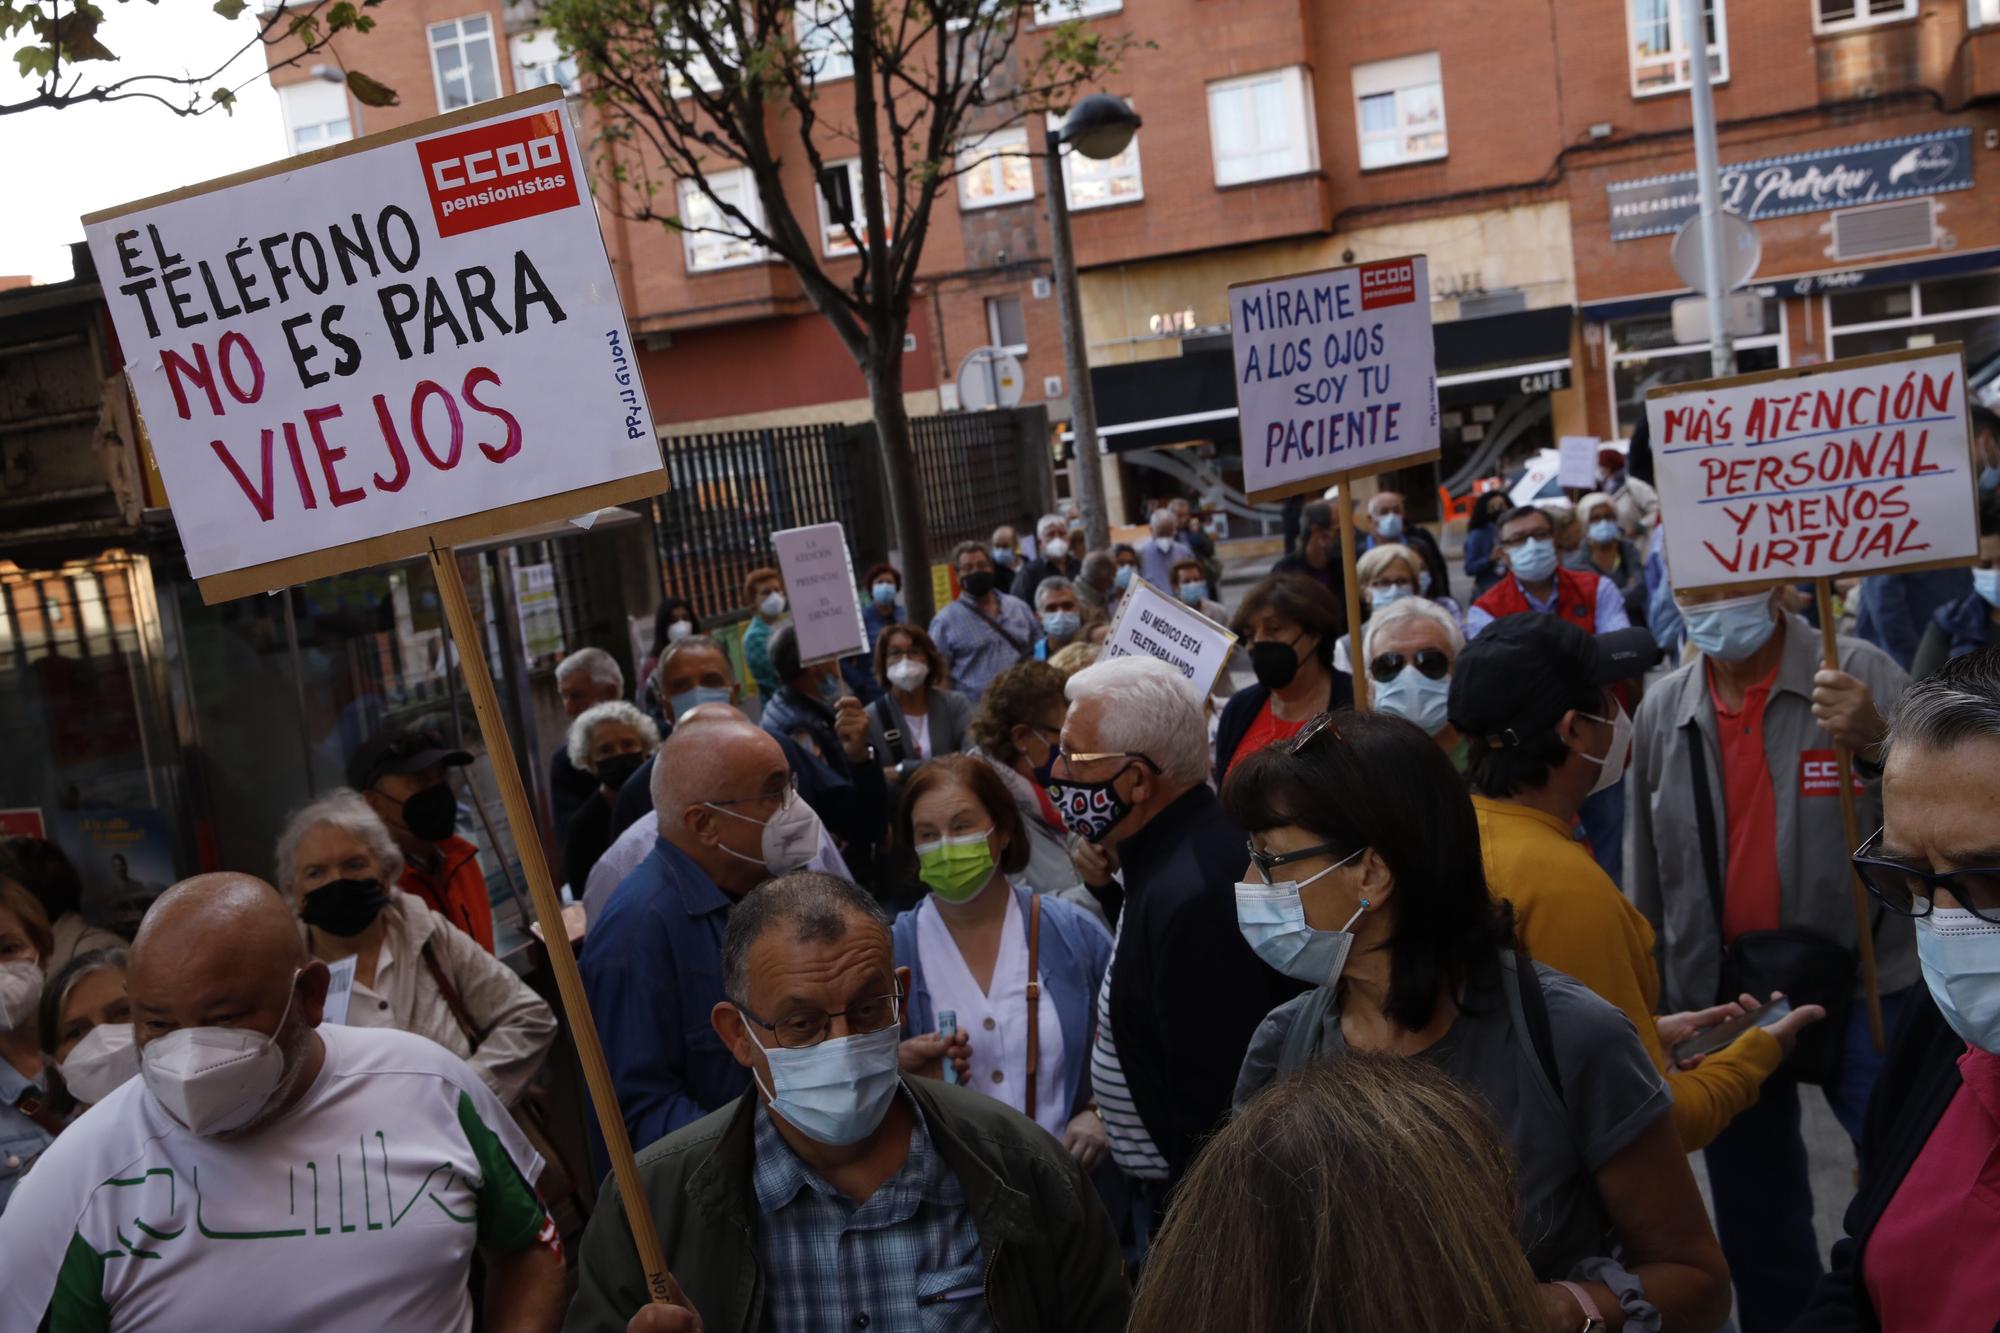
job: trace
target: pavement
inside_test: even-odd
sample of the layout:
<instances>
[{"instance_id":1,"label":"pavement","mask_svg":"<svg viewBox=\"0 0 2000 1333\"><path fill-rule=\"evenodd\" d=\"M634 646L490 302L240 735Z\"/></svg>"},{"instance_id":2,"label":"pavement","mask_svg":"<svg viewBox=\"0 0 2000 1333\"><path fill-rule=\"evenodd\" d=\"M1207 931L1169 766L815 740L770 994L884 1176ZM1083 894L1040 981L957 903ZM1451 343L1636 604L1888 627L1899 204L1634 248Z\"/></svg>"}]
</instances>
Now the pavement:
<instances>
[{"instance_id":1,"label":"pavement","mask_svg":"<svg viewBox=\"0 0 2000 1333\"><path fill-rule=\"evenodd\" d=\"M1802 1131L1808 1153L1815 1207L1815 1222L1822 1262L1842 1232L1842 1217L1855 1189L1856 1157L1853 1144L1832 1113L1823 1095L1814 1087L1801 1089ZM1218 551L1224 567L1218 598L1233 614L1244 593L1267 574L1279 556L1262 552L1233 559L1227 542ZM1469 605L1471 589L1458 562L1456 548L1445 552L1453 575L1454 593L1462 605ZM1239 689L1252 681L1246 653L1233 654L1228 671ZM1688 1157L1705 1203L1712 1207L1707 1171L1701 1152Z\"/></svg>"}]
</instances>

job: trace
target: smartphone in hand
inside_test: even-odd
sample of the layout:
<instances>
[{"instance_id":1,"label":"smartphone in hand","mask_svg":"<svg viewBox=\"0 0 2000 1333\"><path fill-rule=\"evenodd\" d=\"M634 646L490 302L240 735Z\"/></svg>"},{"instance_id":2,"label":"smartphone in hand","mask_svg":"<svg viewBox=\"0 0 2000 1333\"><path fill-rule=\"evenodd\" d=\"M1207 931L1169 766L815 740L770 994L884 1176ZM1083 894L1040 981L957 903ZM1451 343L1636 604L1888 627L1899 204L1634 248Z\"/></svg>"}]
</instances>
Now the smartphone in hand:
<instances>
[{"instance_id":1,"label":"smartphone in hand","mask_svg":"<svg viewBox=\"0 0 2000 1333\"><path fill-rule=\"evenodd\" d=\"M1699 1031L1674 1047L1672 1054L1676 1063L1711 1054L1726 1047L1744 1032L1753 1027L1767 1027L1789 1014L1792 1008L1789 998L1781 997L1771 1002Z\"/></svg>"},{"instance_id":2,"label":"smartphone in hand","mask_svg":"<svg viewBox=\"0 0 2000 1333\"><path fill-rule=\"evenodd\" d=\"M955 1010L942 1010L938 1012L939 1034L948 1040L957 1033L957 1024ZM957 1070L948 1053L943 1061L943 1081L955 1085L959 1080Z\"/></svg>"}]
</instances>

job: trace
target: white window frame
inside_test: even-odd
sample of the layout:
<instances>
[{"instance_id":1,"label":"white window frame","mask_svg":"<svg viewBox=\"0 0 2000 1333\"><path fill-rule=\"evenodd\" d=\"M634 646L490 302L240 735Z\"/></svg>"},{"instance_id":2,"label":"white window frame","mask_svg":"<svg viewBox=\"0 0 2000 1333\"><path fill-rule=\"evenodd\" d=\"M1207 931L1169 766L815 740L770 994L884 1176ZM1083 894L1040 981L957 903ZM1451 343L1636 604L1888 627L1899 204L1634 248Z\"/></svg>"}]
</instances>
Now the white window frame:
<instances>
[{"instance_id":1,"label":"white window frame","mask_svg":"<svg viewBox=\"0 0 2000 1333\"><path fill-rule=\"evenodd\" d=\"M1205 104L1208 115L1215 185L1223 187L1309 174L1320 168L1310 73L1302 66L1291 66L1208 83L1205 90ZM1286 143L1293 148L1291 159L1281 170L1252 174L1225 171L1225 158L1216 137L1218 121L1214 111L1217 93L1231 93L1273 80L1279 79L1286 96ZM1234 158L1248 157L1252 153L1236 153Z\"/></svg>"},{"instance_id":2,"label":"white window frame","mask_svg":"<svg viewBox=\"0 0 2000 1333\"><path fill-rule=\"evenodd\" d=\"M469 47L482 42L493 70L494 98L504 96L507 91L501 72L497 40L491 15L481 12L433 23L426 27L427 49L439 112L459 109L447 103L442 71L438 58L441 45L456 45L462 58L466 60ZM485 25L483 33L467 34L463 25L475 21ZM466 70L466 90L469 98L472 91L469 60L461 68ZM440 39L440 33L450 29L450 35ZM478 100L470 100L464 105L479 105Z\"/></svg>"},{"instance_id":3,"label":"white window frame","mask_svg":"<svg viewBox=\"0 0 2000 1333\"><path fill-rule=\"evenodd\" d=\"M1813 31L1817 34L1833 34L1919 18L1920 6L1917 0L1897 0L1899 7L1897 12L1882 15L1858 13L1846 19L1826 20L1821 17L1820 0L1808 0L1812 7ZM1857 10L1866 10L1870 0L1851 0Z\"/></svg>"},{"instance_id":4,"label":"white window frame","mask_svg":"<svg viewBox=\"0 0 2000 1333\"><path fill-rule=\"evenodd\" d=\"M1062 173L1068 208L1073 212L1107 208L1142 202L1145 196L1142 166L1139 149L1139 136L1136 132L1125 149L1113 158L1101 160L1086 158L1071 148L1061 152ZM1085 184L1101 181L1109 184L1128 179L1134 188L1123 194L1107 193L1105 198L1088 200L1078 198L1076 175L1078 169L1083 170ZM1047 114L1047 125L1051 130L1059 128L1064 118L1062 114L1052 112Z\"/></svg>"},{"instance_id":5,"label":"white window frame","mask_svg":"<svg viewBox=\"0 0 2000 1333\"><path fill-rule=\"evenodd\" d=\"M713 231L701 232L682 230L684 269L691 276L766 263L771 259L770 252L749 238L722 236ZM753 173L746 167L711 173L707 177L711 188L732 184L737 191L736 206L760 228L765 224ZM678 183L677 196L680 217L685 217L691 200L700 200L699 206L713 206L693 178L683 178ZM744 246L743 253L719 260L703 260L700 251L706 247L737 246ZM717 219L727 223L726 214ZM716 193L728 192L718 187Z\"/></svg>"},{"instance_id":6,"label":"white window frame","mask_svg":"<svg viewBox=\"0 0 2000 1333\"><path fill-rule=\"evenodd\" d=\"M1618 419L1617 370L1622 366L1655 359L1711 354L1709 344L1703 343L1624 351L1618 347L1611 322L1604 325L1605 356L1604 381L1610 420L1614 437L1624 438ZM1775 347L1778 353L1778 368L1787 368L1789 364L1788 308L1781 296L1766 297L1774 303L1778 311L1778 327L1776 332L1732 340L1732 345L1739 350L1751 350Z\"/></svg>"},{"instance_id":7,"label":"white window frame","mask_svg":"<svg viewBox=\"0 0 2000 1333\"><path fill-rule=\"evenodd\" d=\"M1384 170L1413 163L1440 160L1448 156L1448 136L1444 106L1443 81L1439 54L1434 51L1356 65L1351 69L1357 149L1362 171ZM1404 94L1435 87L1440 117L1435 131L1446 143L1434 152L1407 154L1402 150L1412 130L1405 118ZM1362 105L1366 99L1379 96L1393 97L1396 123L1389 131L1370 132L1364 128ZM1387 141L1397 149L1393 161L1369 163L1366 148L1373 141Z\"/></svg>"},{"instance_id":8,"label":"white window frame","mask_svg":"<svg viewBox=\"0 0 2000 1333\"><path fill-rule=\"evenodd\" d=\"M862 252L849 241L846 229L832 221L826 198L816 179L813 186L822 238L821 253L828 258L851 258ZM859 156L827 162L827 168L843 167L847 173L855 209L854 228L856 232L866 237L867 231ZM884 230L893 238L896 198L892 186L885 171L883 181Z\"/></svg>"},{"instance_id":9,"label":"white window frame","mask_svg":"<svg viewBox=\"0 0 2000 1333\"><path fill-rule=\"evenodd\" d=\"M353 138L352 107L346 85L307 80L279 86L278 93L288 155L299 155ZM320 134L310 143L301 143L301 135L310 131Z\"/></svg>"},{"instance_id":10,"label":"white window frame","mask_svg":"<svg viewBox=\"0 0 2000 1333\"><path fill-rule=\"evenodd\" d=\"M1025 339L1027 335L1027 305L1017 293L985 297L982 308L985 316L990 344L1018 358L1028 355L1029 346ZM1012 300L1021 313L1023 341L1018 343L1002 343L993 304L1003 300Z\"/></svg>"},{"instance_id":11,"label":"white window frame","mask_svg":"<svg viewBox=\"0 0 2000 1333\"><path fill-rule=\"evenodd\" d=\"M1824 355L1832 359L1836 336L1880 331L1900 328L1919 329L1925 326L1985 318L2000 318L2000 306L1978 307L1925 314L1922 307L1922 281L1913 281L1907 284L1911 302L1911 314L1888 319L1836 325L1833 308L1834 292L1821 294L1821 326L1824 331ZM1975 273L1945 275L1969 277L1979 276Z\"/></svg>"},{"instance_id":12,"label":"white window frame","mask_svg":"<svg viewBox=\"0 0 2000 1333\"><path fill-rule=\"evenodd\" d=\"M794 15L794 32L803 66L815 84L853 78L854 70L852 46L851 15L840 0L798 0Z\"/></svg>"},{"instance_id":13,"label":"white window frame","mask_svg":"<svg viewBox=\"0 0 2000 1333\"><path fill-rule=\"evenodd\" d=\"M558 86L567 95L575 95L580 89L579 72L574 54L564 55L555 33L551 29L535 28L509 37L509 49L514 71L514 90L521 92L545 86Z\"/></svg>"},{"instance_id":14,"label":"white window frame","mask_svg":"<svg viewBox=\"0 0 2000 1333\"><path fill-rule=\"evenodd\" d=\"M1120 12L1124 7L1123 0L1053 0L1047 3L1038 0L1034 8L1033 25L1039 27L1053 26L1075 19L1087 19Z\"/></svg>"},{"instance_id":15,"label":"white window frame","mask_svg":"<svg viewBox=\"0 0 2000 1333\"><path fill-rule=\"evenodd\" d=\"M2000 25L2000 0L1967 0L1967 19L1968 27L1975 28Z\"/></svg>"},{"instance_id":16,"label":"white window frame","mask_svg":"<svg viewBox=\"0 0 2000 1333\"><path fill-rule=\"evenodd\" d=\"M1682 24L1680 0L1667 0L1671 47L1666 55L1649 57L1646 63L1647 69L1664 63L1673 69L1673 79L1669 83L1642 87L1639 78L1641 64L1637 49L1637 31L1634 21L1634 0L1624 0L1628 48L1628 68L1632 97L1641 99L1687 91L1690 86L1686 40L1681 31ZM1715 39L1709 50L1715 67L1711 85L1728 84L1730 71L1726 0L1712 0L1715 20Z\"/></svg>"},{"instance_id":17,"label":"white window frame","mask_svg":"<svg viewBox=\"0 0 2000 1333\"><path fill-rule=\"evenodd\" d=\"M665 75L669 93L677 100L688 98L696 87L711 94L718 92L723 84L712 63L693 50L690 42L691 53L695 56L689 67L696 72L692 84L684 74L670 63L665 63ZM728 28L717 28L714 35L722 45L734 52L734 35Z\"/></svg>"},{"instance_id":18,"label":"white window frame","mask_svg":"<svg viewBox=\"0 0 2000 1333\"><path fill-rule=\"evenodd\" d=\"M958 171L957 198L960 211L973 211L1030 201L1035 198L1033 168L1025 126L1014 125L960 141L954 153L954 169ZM1006 189L1000 159L1017 156L1026 166L1026 189ZM992 171L995 193L988 197L967 196L966 185L974 173ZM976 162L967 160L972 154L982 159Z\"/></svg>"}]
</instances>

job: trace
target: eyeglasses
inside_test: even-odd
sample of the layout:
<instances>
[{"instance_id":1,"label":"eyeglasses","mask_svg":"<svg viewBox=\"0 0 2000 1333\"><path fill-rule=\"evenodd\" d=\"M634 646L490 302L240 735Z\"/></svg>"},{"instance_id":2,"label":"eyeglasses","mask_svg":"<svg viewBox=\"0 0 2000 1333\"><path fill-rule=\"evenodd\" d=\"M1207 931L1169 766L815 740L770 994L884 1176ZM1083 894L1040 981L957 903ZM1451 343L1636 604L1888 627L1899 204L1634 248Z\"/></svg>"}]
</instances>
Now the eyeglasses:
<instances>
[{"instance_id":1,"label":"eyeglasses","mask_svg":"<svg viewBox=\"0 0 2000 1333\"><path fill-rule=\"evenodd\" d=\"M790 775L783 787L744 797L704 801L705 805L717 807L756 802L788 802L797 795L797 782L796 775Z\"/></svg>"},{"instance_id":2,"label":"eyeglasses","mask_svg":"<svg viewBox=\"0 0 2000 1333\"><path fill-rule=\"evenodd\" d=\"M1316 857L1342 854L1340 845L1331 841L1287 853L1273 854L1260 851L1252 840L1246 844L1249 856L1266 883L1271 883L1271 872L1285 865Z\"/></svg>"},{"instance_id":3,"label":"eyeglasses","mask_svg":"<svg viewBox=\"0 0 2000 1333\"><path fill-rule=\"evenodd\" d=\"M1413 665L1426 677L1434 681L1444 679L1451 671L1451 664L1444 651L1434 648L1424 648L1411 655L1395 652L1386 652L1375 657L1369 664L1369 673L1376 682L1388 683L1397 677L1406 665Z\"/></svg>"},{"instance_id":4,"label":"eyeglasses","mask_svg":"<svg viewBox=\"0 0 2000 1333\"><path fill-rule=\"evenodd\" d=\"M1927 917L1934 909L1937 890L1947 891L1955 901L1982 920L2000 925L2000 867L1978 867L1940 873L1935 873L1871 855L1883 835L1879 829L1850 858L1865 887L1887 909L1905 917Z\"/></svg>"},{"instance_id":5,"label":"eyeglasses","mask_svg":"<svg viewBox=\"0 0 2000 1333\"><path fill-rule=\"evenodd\" d=\"M1553 540L1553 528L1549 529L1519 534L1509 537L1502 537L1500 541L1501 546L1508 549L1519 549L1530 541L1537 540Z\"/></svg>"},{"instance_id":6,"label":"eyeglasses","mask_svg":"<svg viewBox=\"0 0 2000 1333\"><path fill-rule=\"evenodd\" d=\"M1157 769L1157 765L1145 754L1138 752L1119 752L1077 753L1059 749L1059 755L1072 769L1078 764L1114 758L1126 758L1142 760Z\"/></svg>"},{"instance_id":7,"label":"eyeglasses","mask_svg":"<svg viewBox=\"0 0 2000 1333\"><path fill-rule=\"evenodd\" d=\"M796 1049L816 1046L828 1038L835 1018L847 1018L849 1033L862 1034L877 1032L899 1022L900 994L890 993L853 1002L844 1011L830 1012L808 1010L789 1014L772 1024L739 1005L738 1010L748 1020L773 1033L781 1048Z\"/></svg>"},{"instance_id":8,"label":"eyeglasses","mask_svg":"<svg viewBox=\"0 0 2000 1333\"><path fill-rule=\"evenodd\" d=\"M1287 757L1296 756L1311 742L1323 733L1331 732L1335 739L1345 744L1345 739L1333 719L1331 711L1320 713L1308 721L1291 739L1286 750Z\"/></svg>"}]
</instances>

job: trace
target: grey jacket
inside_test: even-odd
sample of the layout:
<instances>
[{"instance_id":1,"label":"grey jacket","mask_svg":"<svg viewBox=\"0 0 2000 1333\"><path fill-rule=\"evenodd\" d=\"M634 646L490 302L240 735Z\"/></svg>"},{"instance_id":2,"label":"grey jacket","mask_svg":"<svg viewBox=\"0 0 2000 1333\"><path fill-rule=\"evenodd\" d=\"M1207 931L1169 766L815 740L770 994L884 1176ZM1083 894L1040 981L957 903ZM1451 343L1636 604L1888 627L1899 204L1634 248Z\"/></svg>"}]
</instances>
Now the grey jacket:
<instances>
[{"instance_id":1,"label":"grey jacket","mask_svg":"<svg viewBox=\"0 0 2000 1333\"><path fill-rule=\"evenodd\" d=\"M1711 798L1716 804L1718 849L1726 855L1728 828L1716 715L1703 659L1696 658L1647 692L1635 720L1632 767L1627 777L1625 889L1656 930L1664 1011L1688 1010L1716 1002L1723 948L1701 861L1701 842L1693 799L1690 729L1699 727ZM1827 776L1835 744L1810 713L1813 678L1821 663L1821 635L1802 618L1785 617L1783 652L1764 718L1766 757L1775 791L1781 925L1807 928L1851 949L1857 946L1848 840L1842 824L1836 781ZM1837 647L1842 669L1867 684L1883 714L1891 714L1909 679L1888 655L1867 642L1841 636ZM1908 919L1881 913L1874 935L1880 990L1887 994L1910 986L1918 977L1913 930ZM1864 838L1881 824L1879 786L1873 781L1859 801L1860 833Z\"/></svg>"},{"instance_id":2,"label":"grey jacket","mask_svg":"<svg viewBox=\"0 0 2000 1333\"><path fill-rule=\"evenodd\" d=\"M928 742L923 759L960 752L972 712L971 703L964 695L949 689L932 688L929 692ZM875 749L878 762L885 768L894 767L907 753L907 739L899 745L891 745L889 731L903 732L908 725L891 692L886 691L882 697L867 706L870 742Z\"/></svg>"}]
</instances>

